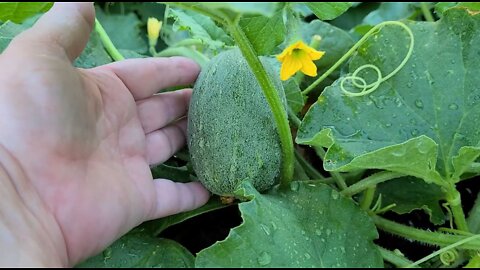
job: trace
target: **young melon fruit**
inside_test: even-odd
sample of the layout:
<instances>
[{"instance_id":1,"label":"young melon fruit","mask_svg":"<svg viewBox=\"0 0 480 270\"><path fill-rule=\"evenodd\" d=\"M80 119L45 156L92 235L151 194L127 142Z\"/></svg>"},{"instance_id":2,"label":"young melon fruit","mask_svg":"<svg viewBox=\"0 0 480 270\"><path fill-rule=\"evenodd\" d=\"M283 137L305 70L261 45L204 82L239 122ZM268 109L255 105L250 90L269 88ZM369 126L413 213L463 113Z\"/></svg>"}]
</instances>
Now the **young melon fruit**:
<instances>
[{"instance_id":1,"label":"young melon fruit","mask_svg":"<svg viewBox=\"0 0 480 270\"><path fill-rule=\"evenodd\" d=\"M208 190L215 194L226 196L231 196L242 181L250 181L257 190L261 192L266 190L278 183L280 175L281 159L281 149L279 137L273 115L261 88L243 56L238 48L222 52L211 60L207 66L202 70L195 84L188 114L188 134L187 139L193 167L199 179ZM285 96L282 84L270 58L260 58L274 84L280 96L284 106L286 106Z\"/></svg>"}]
</instances>

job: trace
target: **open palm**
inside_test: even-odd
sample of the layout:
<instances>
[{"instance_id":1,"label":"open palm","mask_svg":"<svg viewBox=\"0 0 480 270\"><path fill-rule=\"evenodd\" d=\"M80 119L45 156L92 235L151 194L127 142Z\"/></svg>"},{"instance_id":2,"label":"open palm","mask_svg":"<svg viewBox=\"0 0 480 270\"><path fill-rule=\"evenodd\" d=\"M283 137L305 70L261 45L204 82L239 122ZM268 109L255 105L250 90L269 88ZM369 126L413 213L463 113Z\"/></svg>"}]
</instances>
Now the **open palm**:
<instances>
[{"instance_id":1,"label":"open palm","mask_svg":"<svg viewBox=\"0 0 480 270\"><path fill-rule=\"evenodd\" d=\"M198 66L190 60L178 57L158 59L137 59L123 61L87 70L74 68L71 63L80 53L88 40L94 18L92 4L56 4L54 8L40 19L34 27L15 38L7 49L0 57L0 66L9 68L0 74L0 127L0 144L15 163L20 172L18 177L13 177L13 185L38 227L54 238L53 245L65 249L68 261L63 263L71 265L99 251L121 235L145 220L157 218L198 207L208 200L208 192L198 183L181 184L159 179L153 181L149 166L163 162L185 144L186 119L182 119L188 107L191 90L184 90L153 95L159 90L171 86L191 84L196 78L199 71Z\"/></svg>"}]
</instances>

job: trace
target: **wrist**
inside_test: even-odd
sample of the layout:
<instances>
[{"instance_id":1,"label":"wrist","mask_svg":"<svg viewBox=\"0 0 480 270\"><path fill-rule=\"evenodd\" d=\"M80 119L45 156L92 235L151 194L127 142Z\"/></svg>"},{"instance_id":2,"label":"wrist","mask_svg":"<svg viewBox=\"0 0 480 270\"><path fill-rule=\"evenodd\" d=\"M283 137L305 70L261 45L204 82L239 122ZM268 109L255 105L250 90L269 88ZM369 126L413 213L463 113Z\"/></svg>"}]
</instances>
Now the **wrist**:
<instances>
[{"instance_id":1,"label":"wrist","mask_svg":"<svg viewBox=\"0 0 480 270\"><path fill-rule=\"evenodd\" d=\"M10 154L7 149L0 144L0 257L0 267L53 267L68 266L68 258L65 245L61 231L54 217L47 209L23 170L20 164L13 155Z\"/></svg>"}]
</instances>

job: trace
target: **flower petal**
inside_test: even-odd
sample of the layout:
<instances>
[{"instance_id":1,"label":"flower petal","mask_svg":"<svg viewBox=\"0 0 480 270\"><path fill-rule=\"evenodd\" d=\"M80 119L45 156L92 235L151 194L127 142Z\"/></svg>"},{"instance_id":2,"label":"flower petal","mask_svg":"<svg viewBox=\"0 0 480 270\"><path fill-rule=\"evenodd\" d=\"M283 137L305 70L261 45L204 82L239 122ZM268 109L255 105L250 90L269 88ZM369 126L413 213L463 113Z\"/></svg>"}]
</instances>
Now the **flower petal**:
<instances>
[{"instance_id":1,"label":"flower petal","mask_svg":"<svg viewBox=\"0 0 480 270\"><path fill-rule=\"evenodd\" d=\"M299 46L301 46L302 41L299 41L291 45L284 49L282 53L280 55L276 56L277 60L280 60L278 61L283 62L285 57L288 56L290 56L292 54L293 50L299 48Z\"/></svg>"},{"instance_id":2,"label":"flower petal","mask_svg":"<svg viewBox=\"0 0 480 270\"><path fill-rule=\"evenodd\" d=\"M325 53L324 51L318 51L311 47L307 45L302 42L298 48L306 52L312 60L317 60L321 58Z\"/></svg>"},{"instance_id":3,"label":"flower petal","mask_svg":"<svg viewBox=\"0 0 480 270\"><path fill-rule=\"evenodd\" d=\"M317 76L317 68L316 66L311 59L310 60L306 53L305 52L305 56L300 59L302 64L301 72L302 72L307 75L312 77Z\"/></svg>"},{"instance_id":4,"label":"flower petal","mask_svg":"<svg viewBox=\"0 0 480 270\"><path fill-rule=\"evenodd\" d=\"M296 72L302 68L302 62L298 60L290 56L286 57L281 67L280 76L281 80L286 80L293 76Z\"/></svg>"}]
</instances>

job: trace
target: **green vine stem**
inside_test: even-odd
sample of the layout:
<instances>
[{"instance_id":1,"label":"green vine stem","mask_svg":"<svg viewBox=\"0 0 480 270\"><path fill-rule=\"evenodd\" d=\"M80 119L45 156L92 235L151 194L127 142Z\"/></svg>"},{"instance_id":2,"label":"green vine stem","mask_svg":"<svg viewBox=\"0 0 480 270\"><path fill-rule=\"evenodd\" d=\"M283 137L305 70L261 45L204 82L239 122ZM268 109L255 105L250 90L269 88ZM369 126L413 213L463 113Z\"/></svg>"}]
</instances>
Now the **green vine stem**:
<instances>
[{"instance_id":1,"label":"green vine stem","mask_svg":"<svg viewBox=\"0 0 480 270\"><path fill-rule=\"evenodd\" d=\"M362 65L358 68L350 75L343 78L340 86L345 95L350 96L362 96L370 93L377 89L380 84L393 76L406 64L413 52L414 42L413 34L409 27L403 23L398 21L386 21L377 25L371 29L345 54L321 76L302 92L302 94L306 95L311 91L334 71L359 48L370 36L386 25L396 25L402 27L407 32L410 37L410 47L405 57L396 69L384 77L382 75L380 70L375 66L371 64ZM375 70L377 74L377 81L367 85L366 80L356 75L361 71L368 68L370 68ZM362 89L361 91L356 93L347 91L343 85L346 80L352 80L353 85Z\"/></svg>"},{"instance_id":2,"label":"green vine stem","mask_svg":"<svg viewBox=\"0 0 480 270\"><path fill-rule=\"evenodd\" d=\"M358 182L350 186L341 192L343 195L351 197L352 196L363 191L380 183L390 180L405 176L405 174L398 173L396 172L382 171L369 176Z\"/></svg>"},{"instance_id":3,"label":"green vine stem","mask_svg":"<svg viewBox=\"0 0 480 270\"><path fill-rule=\"evenodd\" d=\"M425 2L421 2L420 5L422 12L426 20L426 21L430 22L434 22L435 21L429 8L427 3Z\"/></svg>"},{"instance_id":4,"label":"green vine stem","mask_svg":"<svg viewBox=\"0 0 480 270\"><path fill-rule=\"evenodd\" d=\"M452 250L457 247L466 243L470 242L474 240L480 239L480 235L475 235L468 237L447 246L435 252L434 252L410 265L406 267L409 268L416 266L429 260L435 257L436 256L448 251ZM454 262L456 258L452 258Z\"/></svg>"},{"instance_id":5,"label":"green vine stem","mask_svg":"<svg viewBox=\"0 0 480 270\"><path fill-rule=\"evenodd\" d=\"M397 223L381 217L376 215L371 216L371 217L378 228L382 230L393 234L398 236L417 241L437 246L445 246L453 244L463 240L469 238L468 236L453 235L442 233L427 231L415 228ZM480 239L472 239L458 247L459 249L463 249L480 250Z\"/></svg>"},{"instance_id":6,"label":"green vine stem","mask_svg":"<svg viewBox=\"0 0 480 270\"><path fill-rule=\"evenodd\" d=\"M99 35L103 45L106 50L112 58L114 61L118 61L123 60L125 59L121 53L116 48L111 40L103 27L99 21L95 17L95 30Z\"/></svg>"},{"instance_id":7,"label":"green vine stem","mask_svg":"<svg viewBox=\"0 0 480 270\"><path fill-rule=\"evenodd\" d=\"M298 150L295 149L295 156L302 167L305 171L308 176L312 179L320 179L320 181L324 181L326 178L315 169L298 151Z\"/></svg>"},{"instance_id":8,"label":"green vine stem","mask_svg":"<svg viewBox=\"0 0 480 270\"><path fill-rule=\"evenodd\" d=\"M294 159L294 152L292 136L289 125L287 114L282 103L277 91L259 59L242 29L236 24L234 22L227 24L233 37L254 74L262 89L273 114L279 135L282 148L282 157L281 180L280 185L287 188L293 177Z\"/></svg>"},{"instance_id":9,"label":"green vine stem","mask_svg":"<svg viewBox=\"0 0 480 270\"><path fill-rule=\"evenodd\" d=\"M413 262L402 256L394 252L377 245L377 247L379 250L381 255L385 261L389 262L395 266L398 267L405 267L413 264ZM416 268L420 268L415 266L414 266Z\"/></svg>"},{"instance_id":10,"label":"green vine stem","mask_svg":"<svg viewBox=\"0 0 480 270\"><path fill-rule=\"evenodd\" d=\"M195 50L184 47L169 47L159 52L154 54L155 57L163 57L178 56L182 56L190 58L193 60L203 68L208 63L209 59L203 54Z\"/></svg>"},{"instance_id":11,"label":"green vine stem","mask_svg":"<svg viewBox=\"0 0 480 270\"><path fill-rule=\"evenodd\" d=\"M364 191L363 196L360 202L360 207L364 210L368 211L373 201L376 189L376 185L375 185L368 188Z\"/></svg>"},{"instance_id":12,"label":"green vine stem","mask_svg":"<svg viewBox=\"0 0 480 270\"><path fill-rule=\"evenodd\" d=\"M457 229L468 232L470 231L468 226L462 206L461 201L461 195L456 189L454 184L453 184L446 189L446 199L452 213L455 224L457 227Z\"/></svg>"}]
</instances>

